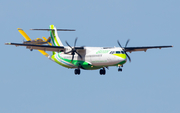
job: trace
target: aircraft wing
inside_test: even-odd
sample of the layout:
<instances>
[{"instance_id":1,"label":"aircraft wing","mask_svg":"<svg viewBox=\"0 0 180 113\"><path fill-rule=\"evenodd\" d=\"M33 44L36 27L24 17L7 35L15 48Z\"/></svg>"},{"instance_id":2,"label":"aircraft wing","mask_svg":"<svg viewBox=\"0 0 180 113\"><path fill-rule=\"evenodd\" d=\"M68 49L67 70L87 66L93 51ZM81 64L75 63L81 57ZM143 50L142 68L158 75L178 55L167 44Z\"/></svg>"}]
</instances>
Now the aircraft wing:
<instances>
[{"instance_id":1,"label":"aircraft wing","mask_svg":"<svg viewBox=\"0 0 180 113\"><path fill-rule=\"evenodd\" d=\"M9 45L22 46L26 46L27 49L34 50L32 49L38 50L49 51L62 52L66 49L62 46L56 46L42 45L37 45L29 44L15 43L5 43L5 45Z\"/></svg>"},{"instance_id":2,"label":"aircraft wing","mask_svg":"<svg viewBox=\"0 0 180 113\"><path fill-rule=\"evenodd\" d=\"M145 51L146 53L147 49L152 49L157 48L162 49L160 48L165 48L174 47L172 46L145 46L143 47L127 47L123 48L127 51L125 52L131 52L129 53L136 51Z\"/></svg>"}]
</instances>

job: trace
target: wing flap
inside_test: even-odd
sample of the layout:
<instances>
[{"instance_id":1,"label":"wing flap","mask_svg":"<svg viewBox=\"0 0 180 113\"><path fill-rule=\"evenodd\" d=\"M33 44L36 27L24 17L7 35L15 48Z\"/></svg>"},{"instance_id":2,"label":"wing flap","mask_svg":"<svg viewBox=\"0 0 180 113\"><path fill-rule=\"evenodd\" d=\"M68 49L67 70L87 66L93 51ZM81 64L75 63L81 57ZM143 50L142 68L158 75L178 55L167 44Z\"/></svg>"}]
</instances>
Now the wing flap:
<instances>
[{"instance_id":1,"label":"wing flap","mask_svg":"<svg viewBox=\"0 0 180 113\"><path fill-rule=\"evenodd\" d=\"M160 48L165 48L174 47L172 46L147 46L143 47L126 47L124 48L126 51L132 53L130 52L139 51L145 51L146 53L147 49L153 49L157 48L162 49Z\"/></svg>"}]
</instances>

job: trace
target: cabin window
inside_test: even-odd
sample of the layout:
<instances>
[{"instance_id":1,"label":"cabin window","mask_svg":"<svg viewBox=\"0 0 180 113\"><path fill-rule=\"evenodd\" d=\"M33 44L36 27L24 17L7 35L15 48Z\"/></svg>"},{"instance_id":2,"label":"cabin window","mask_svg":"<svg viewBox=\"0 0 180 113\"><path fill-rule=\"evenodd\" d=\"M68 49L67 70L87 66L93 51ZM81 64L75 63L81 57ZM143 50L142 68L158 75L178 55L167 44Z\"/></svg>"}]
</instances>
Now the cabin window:
<instances>
[{"instance_id":1,"label":"cabin window","mask_svg":"<svg viewBox=\"0 0 180 113\"><path fill-rule=\"evenodd\" d=\"M114 51L112 51L108 54L113 54L117 52Z\"/></svg>"}]
</instances>

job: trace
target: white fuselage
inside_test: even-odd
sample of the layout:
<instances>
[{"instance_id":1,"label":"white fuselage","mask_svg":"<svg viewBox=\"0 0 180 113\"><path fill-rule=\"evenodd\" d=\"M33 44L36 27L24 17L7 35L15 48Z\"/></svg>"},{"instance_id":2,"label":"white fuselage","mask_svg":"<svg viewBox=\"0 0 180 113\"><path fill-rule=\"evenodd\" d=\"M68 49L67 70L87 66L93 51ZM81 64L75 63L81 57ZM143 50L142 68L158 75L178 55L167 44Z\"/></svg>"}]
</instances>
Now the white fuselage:
<instances>
[{"instance_id":1,"label":"white fuselage","mask_svg":"<svg viewBox=\"0 0 180 113\"><path fill-rule=\"evenodd\" d=\"M79 52L82 56L82 60L76 53L74 56L74 60L78 60L87 62L92 65L95 66L110 66L115 64L119 64L117 63L128 60L126 58L122 58L118 56L111 54L109 53L112 51L122 51L122 49L118 47L116 48L111 48L95 47L85 47L85 49L83 50L78 50L78 54ZM62 57L62 58L71 60L72 59L72 55L70 54L64 54L64 52L58 54ZM68 47L66 47L66 52L72 50Z\"/></svg>"}]
</instances>

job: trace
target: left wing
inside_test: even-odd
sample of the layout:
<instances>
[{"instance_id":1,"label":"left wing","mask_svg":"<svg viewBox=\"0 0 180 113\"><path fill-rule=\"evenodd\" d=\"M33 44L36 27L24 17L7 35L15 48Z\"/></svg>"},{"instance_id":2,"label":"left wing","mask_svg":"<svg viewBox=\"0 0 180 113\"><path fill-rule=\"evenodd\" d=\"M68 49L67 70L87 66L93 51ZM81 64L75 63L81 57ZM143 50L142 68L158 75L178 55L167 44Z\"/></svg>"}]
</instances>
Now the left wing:
<instances>
[{"instance_id":1,"label":"left wing","mask_svg":"<svg viewBox=\"0 0 180 113\"><path fill-rule=\"evenodd\" d=\"M152 49L157 48L162 49L160 48L165 48L174 47L172 46L146 46L144 47L125 47L123 48L127 51L125 52L131 52L129 53L136 51L145 51L146 53L147 49Z\"/></svg>"},{"instance_id":2,"label":"left wing","mask_svg":"<svg viewBox=\"0 0 180 113\"><path fill-rule=\"evenodd\" d=\"M38 50L49 51L62 52L66 49L62 46L56 46L42 45L38 45L28 44L14 43L5 43L5 45L9 45L22 46L26 46L27 49L34 50L32 49Z\"/></svg>"},{"instance_id":3,"label":"left wing","mask_svg":"<svg viewBox=\"0 0 180 113\"><path fill-rule=\"evenodd\" d=\"M41 50L44 51L49 51L60 52L64 52L65 51L65 47L63 46L56 46L42 45L37 45L29 44L15 43L5 43L5 45L9 45L22 46L26 46L27 49L33 50L33 49L41 51ZM74 47L75 49L80 50L84 50L84 47Z\"/></svg>"}]
</instances>

